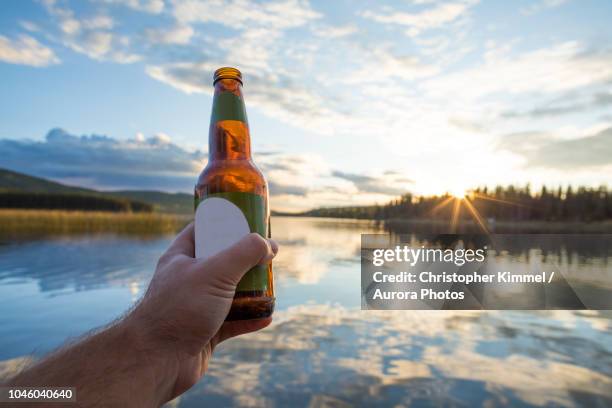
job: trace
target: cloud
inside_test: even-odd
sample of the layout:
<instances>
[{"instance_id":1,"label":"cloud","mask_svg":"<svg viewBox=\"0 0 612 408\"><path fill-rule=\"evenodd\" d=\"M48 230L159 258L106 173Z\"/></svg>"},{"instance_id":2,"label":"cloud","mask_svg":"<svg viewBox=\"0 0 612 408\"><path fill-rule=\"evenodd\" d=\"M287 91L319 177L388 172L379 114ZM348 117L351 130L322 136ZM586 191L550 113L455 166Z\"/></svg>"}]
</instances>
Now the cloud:
<instances>
[{"instance_id":1,"label":"cloud","mask_svg":"<svg viewBox=\"0 0 612 408\"><path fill-rule=\"evenodd\" d=\"M598 107L605 107L611 105L612 105L612 92L599 92L594 95L594 97L592 103L593 106Z\"/></svg>"},{"instance_id":2,"label":"cloud","mask_svg":"<svg viewBox=\"0 0 612 408\"><path fill-rule=\"evenodd\" d=\"M451 94L461 98L472 100L497 93L513 95L531 92L542 94L567 91L595 84L604 84L612 79L612 48L590 49L575 41L570 41L512 56L507 50L491 52L486 55L484 63L467 69L428 80L423 86L430 95L443 96ZM478 84L478 86L466 86L466 84Z\"/></svg>"},{"instance_id":3,"label":"cloud","mask_svg":"<svg viewBox=\"0 0 612 408\"><path fill-rule=\"evenodd\" d=\"M612 126L592 135L570 139L559 139L548 133L542 132L524 132L506 135L499 144L500 149L507 150L525 157L527 166L551 168L567 172L578 169L595 168L612 165Z\"/></svg>"},{"instance_id":4,"label":"cloud","mask_svg":"<svg viewBox=\"0 0 612 408\"><path fill-rule=\"evenodd\" d=\"M300 186L281 184L273 180L268 182L269 186L269 191L271 196L285 195L289 195L306 196L309 190L305 186Z\"/></svg>"},{"instance_id":5,"label":"cloud","mask_svg":"<svg viewBox=\"0 0 612 408\"><path fill-rule=\"evenodd\" d=\"M412 184L413 181L393 172L385 172L382 176L376 177L367 175L343 172L338 170L332 171L332 176L350 181L357 189L361 193L372 193L383 194L393 196L401 195L407 192L406 184Z\"/></svg>"},{"instance_id":6,"label":"cloud","mask_svg":"<svg viewBox=\"0 0 612 408\"><path fill-rule=\"evenodd\" d=\"M581 103L570 103L570 104L551 106L545 106L539 107L526 111L510 111L502 113L502 117L510 118L519 117L525 117L536 118L552 116L559 116L568 114L581 112L585 110L589 105Z\"/></svg>"},{"instance_id":7,"label":"cloud","mask_svg":"<svg viewBox=\"0 0 612 408\"><path fill-rule=\"evenodd\" d=\"M459 129L461 129L473 133L481 133L486 131L486 127L484 124L471 120L463 118L456 117L452 117L448 119L448 123Z\"/></svg>"},{"instance_id":8,"label":"cloud","mask_svg":"<svg viewBox=\"0 0 612 408\"><path fill-rule=\"evenodd\" d=\"M203 51L201 46L193 47L193 53L187 57L166 61L157 61L147 64L145 70L149 76L186 93L212 93L211 75L218 66L235 66L241 70L245 79L245 91L248 104L279 120L326 134L331 133L333 122L342 118L320 89L304 82L300 76L300 68L293 65L306 66L316 51L316 45L290 42L286 38L286 30L303 26L322 16L313 10L308 1L290 0L260 3L243 0L202 2L187 0L178 0L173 3L172 13L179 25L188 25L196 31L201 24L216 23L229 27L233 30L231 35L210 39L205 36L202 41L209 41L209 46ZM343 28L344 32L336 31L333 35L344 35L348 32Z\"/></svg>"},{"instance_id":9,"label":"cloud","mask_svg":"<svg viewBox=\"0 0 612 408\"><path fill-rule=\"evenodd\" d=\"M64 45L77 52L84 54L93 59L104 61L109 60L118 63L127 64L136 62L141 60L142 56L128 51L130 39L125 36L119 36L109 32L99 31L88 31L76 36L72 36L64 39Z\"/></svg>"},{"instance_id":10,"label":"cloud","mask_svg":"<svg viewBox=\"0 0 612 408\"><path fill-rule=\"evenodd\" d=\"M561 116L597 110L606 108L612 104L612 93L607 92L603 91L597 91L587 97L584 97L574 92L557 98L549 103L534 107L536 108L523 111L517 110L510 110L502 113L501 116L506 118L525 117L537 119L537 118Z\"/></svg>"},{"instance_id":11,"label":"cloud","mask_svg":"<svg viewBox=\"0 0 612 408\"><path fill-rule=\"evenodd\" d=\"M261 26L276 29L284 29L301 26L314 19L320 18L322 16L313 10L308 1L300 0L289 0L261 3L244 0L218 0L203 2L195 0L176 0L174 4L173 14L178 21L184 23L200 23L213 22L239 29L255 26Z\"/></svg>"},{"instance_id":12,"label":"cloud","mask_svg":"<svg viewBox=\"0 0 612 408\"><path fill-rule=\"evenodd\" d=\"M525 15L532 15L539 12L544 10L558 7L568 2L568 0L539 0L541 1L536 1L528 6L520 9L520 12Z\"/></svg>"},{"instance_id":13,"label":"cloud","mask_svg":"<svg viewBox=\"0 0 612 408\"><path fill-rule=\"evenodd\" d=\"M97 14L90 17L76 16L73 10L65 6L60 6L53 0L48 0L43 3L47 11L55 21L58 28L58 33L48 35L53 40L60 43L76 52L86 55L93 59L103 61L112 61L118 63L131 63L141 60L141 56L130 51L130 40L128 36L109 31L115 26L114 21L110 16L103 14Z\"/></svg>"},{"instance_id":14,"label":"cloud","mask_svg":"<svg viewBox=\"0 0 612 408\"><path fill-rule=\"evenodd\" d=\"M445 25L453 22L466 15L470 8L477 4L479 0L463 0L436 4L435 6L416 13L412 13L396 11L383 14L377 13L369 10L361 13L362 17L381 23L388 24L394 24L408 27L405 33L412 37L416 36L424 31L439 28Z\"/></svg>"},{"instance_id":15,"label":"cloud","mask_svg":"<svg viewBox=\"0 0 612 408\"><path fill-rule=\"evenodd\" d=\"M24 28L26 30L32 32L36 32L40 31L40 27L35 23L31 21L24 20L20 20L22 21L19 21L20 26Z\"/></svg>"},{"instance_id":16,"label":"cloud","mask_svg":"<svg viewBox=\"0 0 612 408\"><path fill-rule=\"evenodd\" d=\"M51 49L41 44L34 38L28 35L22 35L15 39L10 39L4 36L0 35L0 61L8 63L41 67L59 63L59 59Z\"/></svg>"},{"instance_id":17,"label":"cloud","mask_svg":"<svg viewBox=\"0 0 612 408\"><path fill-rule=\"evenodd\" d=\"M112 29L114 26L114 20L107 15L97 15L89 19L84 20L81 24L85 27L92 30L99 29Z\"/></svg>"},{"instance_id":18,"label":"cloud","mask_svg":"<svg viewBox=\"0 0 612 408\"><path fill-rule=\"evenodd\" d=\"M149 41L154 44L188 44L193 36L194 35L194 31L192 27L188 25L180 25L167 29L149 29L145 31L145 35Z\"/></svg>"},{"instance_id":19,"label":"cloud","mask_svg":"<svg viewBox=\"0 0 612 408\"><path fill-rule=\"evenodd\" d=\"M155 14L160 14L164 9L164 0L102 0L105 2L111 4L123 5L132 9L139 11Z\"/></svg>"},{"instance_id":20,"label":"cloud","mask_svg":"<svg viewBox=\"0 0 612 408\"><path fill-rule=\"evenodd\" d=\"M317 187L322 184L322 179L327 175L329 171L322 158L317 155L307 154L291 154L276 152L264 152L256 154L255 161L258 166L264 173L268 182L271 195L278 196L284 196L288 195L305 197L316 190Z\"/></svg>"},{"instance_id":21,"label":"cloud","mask_svg":"<svg viewBox=\"0 0 612 408\"><path fill-rule=\"evenodd\" d=\"M411 81L420 78L433 76L439 73L440 69L436 66L423 63L416 55L397 55L384 48L376 48L364 52L364 61L362 67L347 75L345 82L350 83L370 83L374 77L387 78L397 78Z\"/></svg>"},{"instance_id":22,"label":"cloud","mask_svg":"<svg viewBox=\"0 0 612 408\"><path fill-rule=\"evenodd\" d=\"M159 134L149 138L139 137L132 139L120 140L97 134L77 136L58 128L50 130L43 141L0 139L0 155L3 167L59 181L91 188L108 189L152 189L174 191L187 191L192 190L197 174L201 171L206 155L200 151L190 152L174 144L167 135Z\"/></svg>"},{"instance_id":23,"label":"cloud","mask_svg":"<svg viewBox=\"0 0 612 408\"><path fill-rule=\"evenodd\" d=\"M246 97L248 105L259 108L271 117L296 125L300 125L322 133L328 133L333 130L329 126L336 121L342 120L339 113L329 107L328 101L314 90L301 84L282 72L270 73L256 69L244 68L238 64L233 64L242 70L245 79ZM212 90L212 73L221 64L208 61L192 62L174 63L162 65L151 65L146 67L146 72L151 77L189 94L194 93L203 93L210 94Z\"/></svg>"},{"instance_id":24,"label":"cloud","mask_svg":"<svg viewBox=\"0 0 612 408\"><path fill-rule=\"evenodd\" d=\"M351 24L352 25L336 26L331 26L314 28L313 31L315 35L326 38L337 38L346 37L351 35L357 32L358 30L356 26Z\"/></svg>"},{"instance_id":25,"label":"cloud","mask_svg":"<svg viewBox=\"0 0 612 408\"><path fill-rule=\"evenodd\" d=\"M412 183L414 183L414 180L410 178L404 176L403 172L402 172L395 170L387 170L383 172L383 175L387 176L392 177L395 182L411 184Z\"/></svg>"},{"instance_id":26,"label":"cloud","mask_svg":"<svg viewBox=\"0 0 612 408\"><path fill-rule=\"evenodd\" d=\"M255 161L266 177L275 209L295 211L299 209L303 210L322 205L359 205L367 204L373 201L385 202L399 195L407 192L407 185L414 183L401 172L393 171L388 171L376 176L354 173L347 173L332 169L327 161L319 155L306 153L294 154L264 151L256 154Z\"/></svg>"},{"instance_id":27,"label":"cloud","mask_svg":"<svg viewBox=\"0 0 612 408\"><path fill-rule=\"evenodd\" d=\"M278 43L283 41L283 35L281 31L267 27L253 27L244 30L237 36L221 39L218 43L218 47L225 52L220 58L226 61L231 61L235 64L239 64L246 73L250 72L255 75L263 73L261 72L282 71L278 68L274 69L275 63L281 63L284 68L285 64L280 61L276 62L271 59L278 50Z\"/></svg>"}]
</instances>

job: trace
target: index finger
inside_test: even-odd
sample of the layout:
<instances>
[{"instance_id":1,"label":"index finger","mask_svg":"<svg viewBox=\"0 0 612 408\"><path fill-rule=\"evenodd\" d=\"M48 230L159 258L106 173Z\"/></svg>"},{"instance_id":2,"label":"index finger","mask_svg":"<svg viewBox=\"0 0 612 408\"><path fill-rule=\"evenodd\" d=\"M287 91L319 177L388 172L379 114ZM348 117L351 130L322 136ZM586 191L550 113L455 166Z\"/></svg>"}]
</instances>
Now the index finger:
<instances>
[{"instance_id":1,"label":"index finger","mask_svg":"<svg viewBox=\"0 0 612 408\"><path fill-rule=\"evenodd\" d=\"M174 254L172 255L182 254L193 258L195 257L194 234L194 222L192 221L177 235L171 244L166 252L168 254Z\"/></svg>"}]
</instances>

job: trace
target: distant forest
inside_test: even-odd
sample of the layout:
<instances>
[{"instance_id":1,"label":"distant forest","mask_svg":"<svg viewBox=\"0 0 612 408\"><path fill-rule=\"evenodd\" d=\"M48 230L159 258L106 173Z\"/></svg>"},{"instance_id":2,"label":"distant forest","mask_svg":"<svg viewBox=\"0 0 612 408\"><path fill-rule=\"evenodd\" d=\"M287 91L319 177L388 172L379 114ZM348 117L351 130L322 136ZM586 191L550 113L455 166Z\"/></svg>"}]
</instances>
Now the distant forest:
<instances>
[{"instance_id":1,"label":"distant forest","mask_svg":"<svg viewBox=\"0 0 612 408\"><path fill-rule=\"evenodd\" d=\"M450 219L457 201L460 201L458 219L468 219L472 218L469 208L470 203L481 216L487 219L515 221L575 221L590 222L612 219L612 192L606 187L593 188L583 187L575 188L571 187L550 189L545 187L536 192L531 191L530 185L519 187L511 186L499 186L493 189L479 188L470 191L463 200L457 200L449 194L438 196L418 197L408 193L384 205L322 208L312 210L299 214L305 216L369 219Z\"/></svg>"}]
</instances>

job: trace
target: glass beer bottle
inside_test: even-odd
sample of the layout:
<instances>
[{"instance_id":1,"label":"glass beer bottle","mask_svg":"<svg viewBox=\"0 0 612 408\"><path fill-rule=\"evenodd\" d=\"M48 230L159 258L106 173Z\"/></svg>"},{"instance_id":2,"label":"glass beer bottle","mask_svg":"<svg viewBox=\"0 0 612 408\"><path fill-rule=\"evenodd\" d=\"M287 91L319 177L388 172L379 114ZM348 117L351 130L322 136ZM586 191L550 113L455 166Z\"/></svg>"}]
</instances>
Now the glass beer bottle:
<instances>
[{"instance_id":1,"label":"glass beer bottle","mask_svg":"<svg viewBox=\"0 0 612 408\"><path fill-rule=\"evenodd\" d=\"M196 258L206 258L228 247L250 232L255 232L265 237L270 237L270 231L267 182L252 160L249 129L242 90L242 77L240 71L234 68L224 67L215 71L213 81L214 93L209 132L209 157L207 165L200 175L195 188L195 230ZM243 320L267 317L272 314L275 301L274 297L272 264L255 266L247 272L239 282L231 308L226 320Z\"/></svg>"}]
</instances>

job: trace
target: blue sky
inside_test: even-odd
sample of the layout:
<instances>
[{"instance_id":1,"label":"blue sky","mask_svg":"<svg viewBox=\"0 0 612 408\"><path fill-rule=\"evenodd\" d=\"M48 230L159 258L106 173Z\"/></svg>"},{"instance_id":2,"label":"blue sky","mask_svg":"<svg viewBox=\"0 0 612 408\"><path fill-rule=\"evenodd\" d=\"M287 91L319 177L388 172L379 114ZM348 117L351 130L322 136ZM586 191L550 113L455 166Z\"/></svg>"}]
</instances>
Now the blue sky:
<instances>
[{"instance_id":1,"label":"blue sky","mask_svg":"<svg viewBox=\"0 0 612 408\"><path fill-rule=\"evenodd\" d=\"M0 166L75 184L102 189L144 188L188 192L205 162L212 87L211 74L218 66L231 65L242 69L255 157L270 183L274 209L300 209L315 206L384 202L405 191L426 194L457 192L474 186L529 182L533 185L610 184L612 178L612 5L609 1L537 0L533 1L437 0L312 2L293 0L276 1L112 0L72 1L4 1L0 20Z\"/></svg>"}]
</instances>

